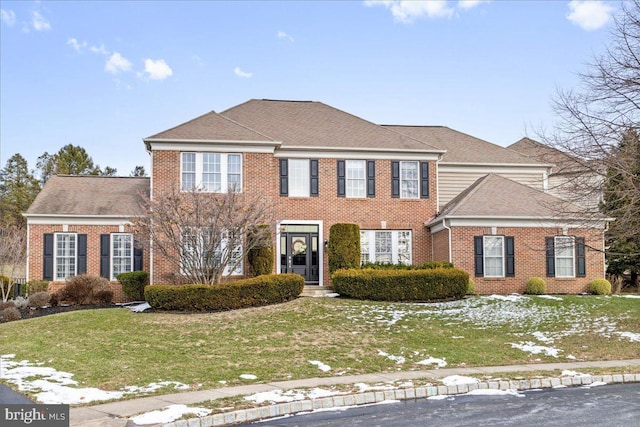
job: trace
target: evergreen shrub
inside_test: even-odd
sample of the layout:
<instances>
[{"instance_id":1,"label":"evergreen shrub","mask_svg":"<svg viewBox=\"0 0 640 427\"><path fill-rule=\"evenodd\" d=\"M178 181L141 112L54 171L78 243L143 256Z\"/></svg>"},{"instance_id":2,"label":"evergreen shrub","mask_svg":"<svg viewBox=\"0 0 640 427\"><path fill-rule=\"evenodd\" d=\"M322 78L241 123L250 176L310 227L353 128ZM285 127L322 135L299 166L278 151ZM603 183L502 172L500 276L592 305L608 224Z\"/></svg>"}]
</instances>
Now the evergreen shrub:
<instances>
[{"instance_id":1,"label":"evergreen shrub","mask_svg":"<svg viewBox=\"0 0 640 427\"><path fill-rule=\"evenodd\" d=\"M328 245L328 261L330 274L340 269L358 268L360 265L360 229L358 225L345 223L337 223L331 226Z\"/></svg>"}]
</instances>

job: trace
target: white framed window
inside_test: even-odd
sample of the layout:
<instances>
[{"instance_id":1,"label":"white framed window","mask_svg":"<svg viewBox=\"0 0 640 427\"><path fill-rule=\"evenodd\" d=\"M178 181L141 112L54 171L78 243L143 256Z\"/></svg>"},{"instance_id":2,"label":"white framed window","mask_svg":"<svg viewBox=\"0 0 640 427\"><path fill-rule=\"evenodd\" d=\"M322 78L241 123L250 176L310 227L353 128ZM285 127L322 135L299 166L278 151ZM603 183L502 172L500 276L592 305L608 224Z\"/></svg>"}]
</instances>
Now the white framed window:
<instances>
[{"instance_id":1,"label":"white framed window","mask_svg":"<svg viewBox=\"0 0 640 427\"><path fill-rule=\"evenodd\" d=\"M351 198L366 198L366 160L345 160L346 172L346 197Z\"/></svg>"},{"instance_id":2,"label":"white framed window","mask_svg":"<svg viewBox=\"0 0 640 427\"><path fill-rule=\"evenodd\" d=\"M575 278L575 241L573 237L559 236L555 236L554 240L555 254L555 277L564 278Z\"/></svg>"},{"instance_id":3,"label":"white framed window","mask_svg":"<svg viewBox=\"0 0 640 427\"><path fill-rule=\"evenodd\" d=\"M289 171L288 184L289 185L288 194L291 197L310 197L310 163L308 159L289 159L288 162Z\"/></svg>"},{"instance_id":4,"label":"white framed window","mask_svg":"<svg viewBox=\"0 0 640 427\"><path fill-rule=\"evenodd\" d=\"M412 264L412 255L411 230L361 230L361 246L361 262L382 263L391 263L395 264L400 263L408 265Z\"/></svg>"},{"instance_id":5,"label":"white framed window","mask_svg":"<svg viewBox=\"0 0 640 427\"><path fill-rule=\"evenodd\" d=\"M230 191L241 192L242 188L242 154L216 153L181 152L181 191L190 191L196 188L205 192L213 192L217 193Z\"/></svg>"},{"instance_id":6,"label":"white framed window","mask_svg":"<svg viewBox=\"0 0 640 427\"><path fill-rule=\"evenodd\" d=\"M419 198L419 162L415 161L400 161L400 198Z\"/></svg>"},{"instance_id":7,"label":"white framed window","mask_svg":"<svg viewBox=\"0 0 640 427\"><path fill-rule=\"evenodd\" d=\"M73 233L54 233L54 246L55 250L54 263L55 280L64 280L68 277L73 276L77 274L77 234Z\"/></svg>"},{"instance_id":8,"label":"white framed window","mask_svg":"<svg viewBox=\"0 0 640 427\"><path fill-rule=\"evenodd\" d=\"M210 229L202 229L198 231L191 227L183 227L181 231L182 244L181 265L181 269L182 275L188 268L194 268L198 269L205 268L212 266L216 267L220 266L221 260L229 255L228 251L231 251L230 260L224 270L223 275L242 275L244 270L243 257L243 248L242 243L234 248L229 248L229 240L227 232L223 232L215 249L211 252L211 247L214 240Z\"/></svg>"},{"instance_id":9,"label":"white framed window","mask_svg":"<svg viewBox=\"0 0 640 427\"><path fill-rule=\"evenodd\" d=\"M483 242L484 272L484 277L505 277L504 258L504 236L483 236Z\"/></svg>"},{"instance_id":10,"label":"white framed window","mask_svg":"<svg viewBox=\"0 0 640 427\"><path fill-rule=\"evenodd\" d=\"M116 280L116 275L123 273L132 272L134 264L133 235L124 233L113 233L111 236L111 280Z\"/></svg>"}]
</instances>

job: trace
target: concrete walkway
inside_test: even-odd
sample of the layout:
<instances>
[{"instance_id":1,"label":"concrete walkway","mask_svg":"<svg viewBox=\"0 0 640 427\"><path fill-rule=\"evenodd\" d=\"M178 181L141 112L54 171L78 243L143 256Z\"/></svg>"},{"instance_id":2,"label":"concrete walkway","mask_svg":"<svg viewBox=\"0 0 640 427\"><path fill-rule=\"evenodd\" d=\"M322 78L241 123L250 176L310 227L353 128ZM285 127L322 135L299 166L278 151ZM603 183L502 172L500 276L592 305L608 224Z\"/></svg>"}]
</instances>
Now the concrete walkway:
<instances>
[{"instance_id":1,"label":"concrete walkway","mask_svg":"<svg viewBox=\"0 0 640 427\"><path fill-rule=\"evenodd\" d=\"M540 364L463 368L456 368L371 374L335 377L315 378L230 387L154 396L83 407L71 408L70 415L70 426L121 427L134 424L127 419L134 415L160 409L172 404L184 404L189 405L209 400L268 391L307 388L345 384L365 383L372 384L383 382L415 380L419 379L436 380L453 375L491 375L501 373L523 373L537 371L570 370L583 370L591 368L627 368L636 375L617 375L613 382L628 382L640 380L640 359L607 361L548 363ZM416 394L407 393L406 398L421 397ZM360 402L354 398L355 403L372 403L364 400ZM269 416L269 410L261 412ZM391 399L398 398L391 393ZM225 419L224 413L219 419ZM574 385L569 378L569 385Z\"/></svg>"}]
</instances>

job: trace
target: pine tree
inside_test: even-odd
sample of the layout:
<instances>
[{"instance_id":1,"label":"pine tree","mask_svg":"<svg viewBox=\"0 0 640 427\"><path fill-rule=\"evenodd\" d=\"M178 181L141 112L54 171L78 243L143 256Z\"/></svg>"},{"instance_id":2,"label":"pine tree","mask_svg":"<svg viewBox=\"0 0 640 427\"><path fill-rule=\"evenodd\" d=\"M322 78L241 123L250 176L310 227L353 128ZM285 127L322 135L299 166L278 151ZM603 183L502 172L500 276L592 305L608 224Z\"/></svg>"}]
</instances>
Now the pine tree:
<instances>
[{"instance_id":1,"label":"pine tree","mask_svg":"<svg viewBox=\"0 0 640 427\"><path fill-rule=\"evenodd\" d=\"M26 225L26 221L22 214L28 209L40 190L38 181L29 170L27 162L21 154L15 154L8 160L4 169L0 170L0 222L4 225L14 225L20 227Z\"/></svg>"}]
</instances>

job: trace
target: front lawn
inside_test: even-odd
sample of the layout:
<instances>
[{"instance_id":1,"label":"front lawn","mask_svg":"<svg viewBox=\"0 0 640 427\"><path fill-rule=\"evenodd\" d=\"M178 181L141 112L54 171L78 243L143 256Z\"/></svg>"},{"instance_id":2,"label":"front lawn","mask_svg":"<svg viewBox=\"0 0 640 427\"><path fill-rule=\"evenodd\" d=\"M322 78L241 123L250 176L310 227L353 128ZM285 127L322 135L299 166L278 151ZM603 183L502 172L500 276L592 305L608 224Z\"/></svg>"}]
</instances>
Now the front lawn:
<instances>
[{"instance_id":1,"label":"front lawn","mask_svg":"<svg viewBox=\"0 0 640 427\"><path fill-rule=\"evenodd\" d=\"M119 390L127 386L143 386L160 381L174 381L186 384L192 389L323 376L335 376L401 370L433 369L439 364L446 367L494 365L577 360L635 359L640 356L640 299L619 297L563 296L556 299L516 295L507 297L474 297L460 301L433 304L385 303L326 298L304 298L280 305L209 314L135 313L123 308L78 311L0 325L0 354L15 353L14 361L26 360L73 374L80 387L95 387L105 390ZM243 374L255 375L256 379L242 379Z\"/></svg>"}]
</instances>

